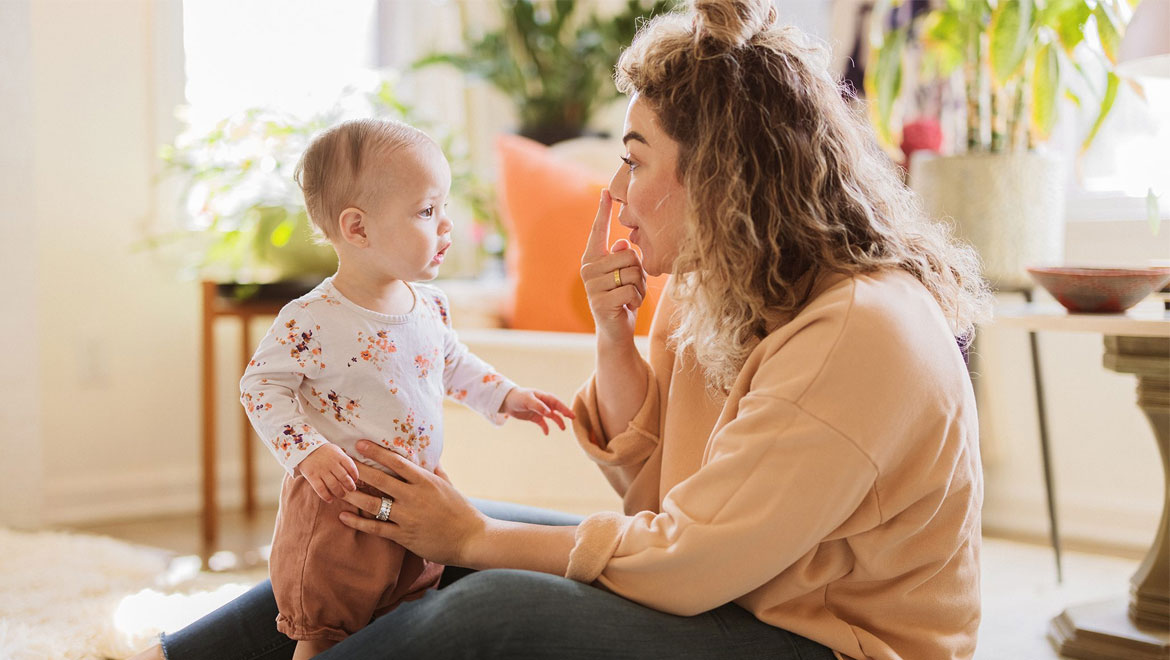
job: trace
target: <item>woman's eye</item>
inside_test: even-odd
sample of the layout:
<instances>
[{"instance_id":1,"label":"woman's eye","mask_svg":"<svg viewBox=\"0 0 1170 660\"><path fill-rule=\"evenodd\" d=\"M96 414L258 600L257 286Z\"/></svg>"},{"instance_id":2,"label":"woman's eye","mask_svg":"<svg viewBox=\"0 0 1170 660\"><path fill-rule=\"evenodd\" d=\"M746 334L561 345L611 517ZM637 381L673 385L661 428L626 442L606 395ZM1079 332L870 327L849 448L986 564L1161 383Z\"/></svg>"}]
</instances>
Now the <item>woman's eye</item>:
<instances>
[{"instance_id":1,"label":"woman's eye","mask_svg":"<svg viewBox=\"0 0 1170 660\"><path fill-rule=\"evenodd\" d=\"M623 156L618 157L626 164L628 171L632 173L637 166L632 160L629 156Z\"/></svg>"}]
</instances>

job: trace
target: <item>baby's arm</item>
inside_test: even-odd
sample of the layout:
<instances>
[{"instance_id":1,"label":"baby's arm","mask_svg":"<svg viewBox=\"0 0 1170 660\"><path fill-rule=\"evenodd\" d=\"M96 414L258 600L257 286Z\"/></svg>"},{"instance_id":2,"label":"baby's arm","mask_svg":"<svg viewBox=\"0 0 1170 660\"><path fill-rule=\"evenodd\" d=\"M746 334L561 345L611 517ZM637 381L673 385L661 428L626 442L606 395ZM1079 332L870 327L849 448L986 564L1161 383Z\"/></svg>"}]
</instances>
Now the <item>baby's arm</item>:
<instances>
[{"instance_id":1,"label":"baby's arm","mask_svg":"<svg viewBox=\"0 0 1170 660\"><path fill-rule=\"evenodd\" d=\"M251 423L279 463L292 475L301 474L307 478L317 494L327 501L354 489L353 480L357 478L356 463L338 447L332 444L313 427L305 413L297 394L304 379L318 376L323 368L325 358L322 347L316 336L319 328L306 310L293 302L282 310L250 361L240 382L242 402Z\"/></svg>"},{"instance_id":2,"label":"baby's arm","mask_svg":"<svg viewBox=\"0 0 1170 660\"><path fill-rule=\"evenodd\" d=\"M575 417L569 407L552 394L528 388L520 388L497 372L488 364L472 353L459 339L451 324L446 300L440 297L435 300L442 310L446 328L444 382L447 395L478 411L494 423L502 424L508 416L536 423L547 434L549 428L544 418L550 418L564 431L565 425L560 415Z\"/></svg>"}]
</instances>

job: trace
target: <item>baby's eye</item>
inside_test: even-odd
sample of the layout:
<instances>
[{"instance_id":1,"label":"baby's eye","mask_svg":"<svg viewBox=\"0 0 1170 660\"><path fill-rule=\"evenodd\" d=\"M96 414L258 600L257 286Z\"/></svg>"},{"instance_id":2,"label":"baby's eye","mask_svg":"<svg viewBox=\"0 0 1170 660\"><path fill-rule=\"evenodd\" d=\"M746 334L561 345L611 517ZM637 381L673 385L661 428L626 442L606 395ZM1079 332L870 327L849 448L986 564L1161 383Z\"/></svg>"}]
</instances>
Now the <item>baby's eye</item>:
<instances>
[{"instance_id":1,"label":"baby's eye","mask_svg":"<svg viewBox=\"0 0 1170 660\"><path fill-rule=\"evenodd\" d=\"M428 218L432 217L434 215L435 207L431 205L420 211L419 214L421 217Z\"/></svg>"},{"instance_id":2,"label":"baby's eye","mask_svg":"<svg viewBox=\"0 0 1170 660\"><path fill-rule=\"evenodd\" d=\"M618 157L626 164L628 171L632 173L637 166L632 160L629 156L624 155Z\"/></svg>"}]
</instances>

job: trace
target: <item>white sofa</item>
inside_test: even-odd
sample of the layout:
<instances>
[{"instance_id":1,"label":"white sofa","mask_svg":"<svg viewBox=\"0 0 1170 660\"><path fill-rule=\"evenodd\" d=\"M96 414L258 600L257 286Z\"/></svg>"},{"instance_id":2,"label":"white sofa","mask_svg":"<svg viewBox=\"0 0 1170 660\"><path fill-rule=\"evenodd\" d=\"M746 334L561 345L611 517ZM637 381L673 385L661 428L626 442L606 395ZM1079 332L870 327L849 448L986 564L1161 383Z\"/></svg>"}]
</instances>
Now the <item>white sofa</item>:
<instances>
[{"instance_id":1,"label":"white sofa","mask_svg":"<svg viewBox=\"0 0 1170 660\"><path fill-rule=\"evenodd\" d=\"M544 436L538 425L513 419L497 428L475 412L449 399L445 405L443 466L461 491L468 496L495 499L583 514L604 510L621 510L621 502L593 462L579 448L570 429L563 432L550 423L550 435ZM508 294L506 282L440 280L433 282L448 294L452 310L452 319L459 336L469 349L519 385L550 391L571 406L573 395L592 374L595 362L595 336L591 334L511 330L498 327L499 310ZM645 336L636 340L644 355L648 350Z\"/></svg>"}]
</instances>

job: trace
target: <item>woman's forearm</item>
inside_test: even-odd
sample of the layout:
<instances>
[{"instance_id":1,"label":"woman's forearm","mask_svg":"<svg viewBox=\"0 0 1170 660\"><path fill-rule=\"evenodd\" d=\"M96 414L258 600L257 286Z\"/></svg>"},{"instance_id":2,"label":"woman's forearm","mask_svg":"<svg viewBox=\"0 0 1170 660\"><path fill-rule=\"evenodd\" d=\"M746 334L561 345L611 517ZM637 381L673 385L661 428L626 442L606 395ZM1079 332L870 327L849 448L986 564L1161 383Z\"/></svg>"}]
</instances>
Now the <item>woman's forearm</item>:
<instances>
[{"instance_id":1,"label":"woman's forearm","mask_svg":"<svg viewBox=\"0 0 1170 660\"><path fill-rule=\"evenodd\" d=\"M599 414L606 439L612 438L624 431L644 402L649 384L649 372L631 337L616 339L610 339L599 333L596 372L596 386Z\"/></svg>"},{"instance_id":2,"label":"woman's forearm","mask_svg":"<svg viewBox=\"0 0 1170 660\"><path fill-rule=\"evenodd\" d=\"M479 570L498 568L509 568L535 571L564 576L567 570L570 554L575 542L576 526L554 526L504 521L484 517L485 525L481 532L472 536L462 554L460 564L468 568Z\"/></svg>"}]
</instances>

